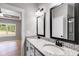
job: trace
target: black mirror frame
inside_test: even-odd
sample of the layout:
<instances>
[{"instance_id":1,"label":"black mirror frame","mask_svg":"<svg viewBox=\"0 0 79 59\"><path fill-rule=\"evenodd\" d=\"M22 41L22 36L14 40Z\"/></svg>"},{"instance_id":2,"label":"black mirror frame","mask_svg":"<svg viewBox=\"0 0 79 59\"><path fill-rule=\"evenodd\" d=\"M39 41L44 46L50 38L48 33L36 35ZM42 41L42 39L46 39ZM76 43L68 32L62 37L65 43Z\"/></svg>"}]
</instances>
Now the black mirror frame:
<instances>
[{"instance_id":1,"label":"black mirror frame","mask_svg":"<svg viewBox=\"0 0 79 59\"><path fill-rule=\"evenodd\" d=\"M40 17L37 17L37 22L36 20L37 26L37 36L39 37L40 36L45 37L45 25L46 13L44 11L44 20L43 18L44 22L44 29L43 27L44 31L43 29L43 34L39 34L38 31L39 30L38 27L38 18Z\"/></svg>"},{"instance_id":2,"label":"black mirror frame","mask_svg":"<svg viewBox=\"0 0 79 59\"><path fill-rule=\"evenodd\" d=\"M72 41L68 39L61 38L55 37L52 36L52 10L55 8L61 6L60 5L50 8L50 38L58 40L67 42L72 43L74 44L79 44L79 43L77 43L77 41L76 40ZM67 26L69 27L69 23ZM68 35L70 34L68 33L67 33ZM62 2L62 4L63 4L63 3ZM67 20L68 20L68 19L67 18ZM75 25L74 24L74 26L75 26ZM68 29L67 28L67 30L68 30Z\"/></svg>"}]
</instances>

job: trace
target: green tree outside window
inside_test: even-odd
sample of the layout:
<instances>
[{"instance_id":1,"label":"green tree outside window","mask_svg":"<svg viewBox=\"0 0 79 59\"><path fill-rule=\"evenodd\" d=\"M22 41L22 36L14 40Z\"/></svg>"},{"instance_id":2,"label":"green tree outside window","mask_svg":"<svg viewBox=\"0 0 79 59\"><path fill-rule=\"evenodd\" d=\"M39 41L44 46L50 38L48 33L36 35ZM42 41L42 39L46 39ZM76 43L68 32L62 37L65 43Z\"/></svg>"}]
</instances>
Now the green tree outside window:
<instances>
[{"instance_id":1,"label":"green tree outside window","mask_svg":"<svg viewBox=\"0 0 79 59\"><path fill-rule=\"evenodd\" d=\"M9 34L13 35L16 35L16 25L14 24L12 24L0 23L0 36L2 32L2 35L5 31L5 35L11 35Z\"/></svg>"},{"instance_id":2,"label":"green tree outside window","mask_svg":"<svg viewBox=\"0 0 79 59\"><path fill-rule=\"evenodd\" d=\"M0 24L0 31L6 31L6 25L4 24Z\"/></svg>"}]
</instances>

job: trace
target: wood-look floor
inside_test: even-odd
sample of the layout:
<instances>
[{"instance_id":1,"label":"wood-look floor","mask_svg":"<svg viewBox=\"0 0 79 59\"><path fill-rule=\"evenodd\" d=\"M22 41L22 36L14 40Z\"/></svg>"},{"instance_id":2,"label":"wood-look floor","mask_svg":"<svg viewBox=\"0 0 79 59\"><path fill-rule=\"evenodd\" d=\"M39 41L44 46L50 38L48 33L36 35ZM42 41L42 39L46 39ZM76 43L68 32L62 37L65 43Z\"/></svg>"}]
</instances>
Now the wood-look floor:
<instances>
[{"instance_id":1,"label":"wood-look floor","mask_svg":"<svg viewBox=\"0 0 79 59\"><path fill-rule=\"evenodd\" d=\"M20 40L16 40L14 41L6 41L0 42L0 56L20 56L21 54L20 50L21 52L21 41Z\"/></svg>"}]
</instances>

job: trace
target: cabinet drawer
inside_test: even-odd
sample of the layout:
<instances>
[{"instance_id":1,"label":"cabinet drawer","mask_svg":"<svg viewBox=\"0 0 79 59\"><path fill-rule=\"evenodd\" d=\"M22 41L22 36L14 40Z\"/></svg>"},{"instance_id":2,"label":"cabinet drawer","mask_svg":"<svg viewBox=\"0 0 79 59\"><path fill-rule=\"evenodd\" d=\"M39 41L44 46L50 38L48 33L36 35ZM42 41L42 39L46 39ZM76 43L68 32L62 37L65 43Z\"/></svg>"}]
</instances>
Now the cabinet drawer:
<instances>
[{"instance_id":1,"label":"cabinet drawer","mask_svg":"<svg viewBox=\"0 0 79 59\"><path fill-rule=\"evenodd\" d=\"M29 41L26 41L26 55L29 56L30 56L30 45Z\"/></svg>"},{"instance_id":2,"label":"cabinet drawer","mask_svg":"<svg viewBox=\"0 0 79 59\"><path fill-rule=\"evenodd\" d=\"M32 44L30 44L30 56L34 56L34 48Z\"/></svg>"},{"instance_id":3,"label":"cabinet drawer","mask_svg":"<svg viewBox=\"0 0 79 59\"><path fill-rule=\"evenodd\" d=\"M30 49L33 53L34 51L34 47L31 43L30 48Z\"/></svg>"}]
</instances>

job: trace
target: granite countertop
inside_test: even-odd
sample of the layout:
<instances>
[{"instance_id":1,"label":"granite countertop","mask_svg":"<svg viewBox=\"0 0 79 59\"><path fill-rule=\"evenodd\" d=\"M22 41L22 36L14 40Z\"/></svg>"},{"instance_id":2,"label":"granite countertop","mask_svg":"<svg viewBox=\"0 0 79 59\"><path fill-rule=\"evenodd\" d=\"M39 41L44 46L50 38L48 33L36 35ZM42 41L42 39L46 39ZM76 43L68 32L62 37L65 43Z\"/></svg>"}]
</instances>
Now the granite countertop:
<instances>
[{"instance_id":1,"label":"granite countertop","mask_svg":"<svg viewBox=\"0 0 79 59\"><path fill-rule=\"evenodd\" d=\"M45 52L43 48L45 44L51 44L56 46L55 43L51 43L51 42L42 39L33 39L33 38L27 38L27 39L30 43L33 44L33 46L35 46L40 52L43 53L45 56L57 56L53 54L48 53L46 51ZM59 47L59 48L63 49L65 51L65 54L61 56L77 56L79 53L79 52L66 47L64 46L63 47ZM49 48L47 48L49 50ZM58 47L58 46L57 46ZM57 51L56 52L57 52Z\"/></svg>"}]
</instances>

